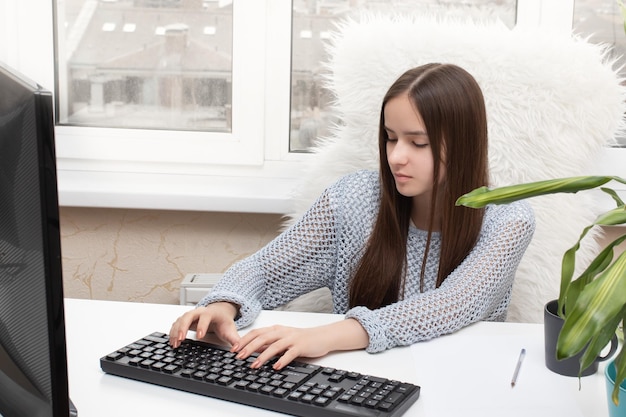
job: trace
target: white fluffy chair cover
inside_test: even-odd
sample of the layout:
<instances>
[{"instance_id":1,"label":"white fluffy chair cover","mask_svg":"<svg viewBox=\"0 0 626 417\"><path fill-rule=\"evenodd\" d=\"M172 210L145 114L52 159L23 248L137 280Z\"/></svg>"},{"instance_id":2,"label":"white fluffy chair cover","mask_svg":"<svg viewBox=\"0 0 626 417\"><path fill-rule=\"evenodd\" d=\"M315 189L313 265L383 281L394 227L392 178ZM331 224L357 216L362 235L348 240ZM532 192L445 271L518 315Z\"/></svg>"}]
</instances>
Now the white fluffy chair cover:
<instances>
[{"instance_id":1,"label":"white fluffy chair cover","mask_svg":"<svg viewBox=\"0 0 626 417\"><path fill-rule=\"evenodd\" d=\"M394 16L366 14L341 22L330 44L327 85L337 96L333 110L343 123L335 128L331 137L321 139L296 195L296 207L287 223L294 221L328 185L344 174L363 168L378 169L377 130L381 100L388 87L404 70L429 62L442 62L458 64L473 74L483 89L488 113L490 149L490 170L493 186L591 173L595 157L622 127L625 92L604 48L578 38L537 30L510 29L497 23L437 19L424 16ZM592 205L594 195L582 193L577 195L546 196L529 200L535 209L537 224L535 236L518 270L508 321L541 322L543 305L558 295L561 254L577 240L582 228L593 221L596 211ZM581 251L584 259L597 250L597 243L588 238Z\"/></svg>"}]
</instances>

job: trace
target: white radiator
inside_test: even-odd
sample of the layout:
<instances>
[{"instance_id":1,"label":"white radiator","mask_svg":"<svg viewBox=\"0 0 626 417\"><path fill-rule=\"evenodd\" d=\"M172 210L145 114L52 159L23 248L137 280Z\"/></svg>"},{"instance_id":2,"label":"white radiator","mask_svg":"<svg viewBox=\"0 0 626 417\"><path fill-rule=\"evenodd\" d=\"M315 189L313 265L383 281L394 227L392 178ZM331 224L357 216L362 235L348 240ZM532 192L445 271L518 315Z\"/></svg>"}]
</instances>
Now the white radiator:
<instances>
[{"instance_id":1,"label":"white radiator","mask_svg":"<svg viewBox=\"0 0 626 417\"><path fill-rule=\"evenodd\" d=\"M180 305L194 305L201 300L220 279L223 274L215 273L194 273L192 274L187 274L181 283L180 288Z\"/></svg>"}]
</instances>

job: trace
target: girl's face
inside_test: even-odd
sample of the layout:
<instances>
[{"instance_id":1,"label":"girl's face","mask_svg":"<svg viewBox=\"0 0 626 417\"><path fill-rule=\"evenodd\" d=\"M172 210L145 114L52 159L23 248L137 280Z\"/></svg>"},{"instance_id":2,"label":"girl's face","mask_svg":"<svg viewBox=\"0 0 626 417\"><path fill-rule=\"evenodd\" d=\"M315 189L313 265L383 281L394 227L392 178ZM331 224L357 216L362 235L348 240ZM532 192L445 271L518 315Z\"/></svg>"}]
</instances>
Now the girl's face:
<instances>
[{"instance_id":1,"label":"girl's face","mask_svg":"<svg viewBox=\"0 0 626 417\"><path fill-rule=\"evenodd\" d=\"M384 110L385 129L388 137L386 145L387 161L395 180L396 187L399 193L407 197L413 197L414 201L420 205L424 204L430 204L433 185L433 172L434 164L432 151L424 124L421 117L405 93L389 100L386 104ZM445 168L442 163L440 170L440 180L445 174Z\"/></svg>"}]
</instances>

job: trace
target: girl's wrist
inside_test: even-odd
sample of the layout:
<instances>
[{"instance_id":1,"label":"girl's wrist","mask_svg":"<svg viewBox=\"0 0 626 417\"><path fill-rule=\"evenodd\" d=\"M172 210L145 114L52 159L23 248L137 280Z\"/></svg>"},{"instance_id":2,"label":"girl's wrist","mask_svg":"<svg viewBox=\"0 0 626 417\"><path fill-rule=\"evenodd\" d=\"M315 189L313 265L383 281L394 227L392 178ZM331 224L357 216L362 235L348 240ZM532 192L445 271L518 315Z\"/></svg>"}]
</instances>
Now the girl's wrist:
<instances>
[{"instance_id":1,"label":"girl's wrist","mask_svg":"<svg viewBox=\"0 0 626 417\"><path fill-rule=\"evenodd\" d=\"M350 318L329 325L327 329L324 325L321 334L323 338L327 341L328 351L349 350L363 349L367 347L369 343L369 336L363 327L357 320Z\"/></svg>"}]
</instances>

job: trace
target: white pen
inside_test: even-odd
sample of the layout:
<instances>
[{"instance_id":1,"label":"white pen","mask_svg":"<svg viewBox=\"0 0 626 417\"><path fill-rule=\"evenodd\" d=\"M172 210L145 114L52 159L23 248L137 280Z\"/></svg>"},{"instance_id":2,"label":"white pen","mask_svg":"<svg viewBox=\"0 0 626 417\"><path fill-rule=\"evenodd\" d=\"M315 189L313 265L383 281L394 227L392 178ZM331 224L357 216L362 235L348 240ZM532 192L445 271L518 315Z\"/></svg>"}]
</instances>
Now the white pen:
<instances>
[{"instance_id":1,"label":"white pen","mask_svg":"<svg viewBox=\"0 0 626 417\"><path fill-rule=\"evenodd\" d=\"M514 387L517 381L517 380L522 363L526 353L526 350L522 347L515 369L511 382L511 387Z\"/></svg>"}]
</instances>

